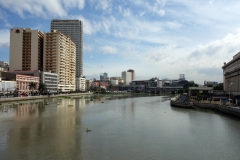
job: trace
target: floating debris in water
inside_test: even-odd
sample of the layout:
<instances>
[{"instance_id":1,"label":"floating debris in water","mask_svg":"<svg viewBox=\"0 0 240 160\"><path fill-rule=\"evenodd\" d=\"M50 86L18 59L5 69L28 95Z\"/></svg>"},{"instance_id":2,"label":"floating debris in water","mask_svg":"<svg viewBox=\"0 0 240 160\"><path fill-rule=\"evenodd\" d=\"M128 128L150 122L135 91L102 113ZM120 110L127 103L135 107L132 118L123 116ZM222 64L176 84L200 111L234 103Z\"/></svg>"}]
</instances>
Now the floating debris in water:
<instances>
[{"instance_id":1,"label":"floating debris in water","mask_svg":"<svg viewBox=\"0 0 240 160\"><path fill-rule=\"evenodd\" d=\"M91 130L87 128L86 131L87 132L91 132Z\"/></svg>"}]
</instances>

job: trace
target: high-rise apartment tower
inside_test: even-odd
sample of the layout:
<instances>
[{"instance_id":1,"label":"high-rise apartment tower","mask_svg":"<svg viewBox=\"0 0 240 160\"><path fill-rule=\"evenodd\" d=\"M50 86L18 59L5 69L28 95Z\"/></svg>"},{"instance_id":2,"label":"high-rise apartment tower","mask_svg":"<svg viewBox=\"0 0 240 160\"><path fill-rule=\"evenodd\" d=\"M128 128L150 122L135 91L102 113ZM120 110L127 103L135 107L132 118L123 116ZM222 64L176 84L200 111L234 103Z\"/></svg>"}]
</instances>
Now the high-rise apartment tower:
<instances>
[{"instance_id":1,"label":"high-rise apartment tower","mask_svg":"<svg viewBox=\"0 0 240 160\"><path fill-rule=\"evenodd\" d=\"M76 44L76 77L78 77L80 78L83 73L83 63L82 59L83 55L83 26L82 21L78 20L57 20L55 19L51 21L51 30L57 30L67 36L70 36L71 40Z\"/></svg>"},{"instance_id":2,"label":"high-rise apartment tower","mask_svg":"<svg viewBox=\"0 0 240 160\"><path fill-rule=\"evenodd\" d=\"M33 30L29 28L14 28L10 30L10 60L9 58L10 64L10 69L11 71L18 70L24 71L37 70L43 70L43 33L38 30Z\"/></svg>"},{"instance_id":3,"label":"high-rise apartment tower","mask_svg":"<svg viewBox=\"0 0 240 160\"><path fill-rule=\"evenodd\" d=\"M69 36L65 36L65 35L55 30L50 31L52 32L46 33L44 35L44 46L43 65L44 71L50 71L58 74L58 89L62 91L63 92L75 91L75 73L76 65L75 67L76 61L75 62L76 52L76 46L71 40Z\"/></svg>"}]
</instances>

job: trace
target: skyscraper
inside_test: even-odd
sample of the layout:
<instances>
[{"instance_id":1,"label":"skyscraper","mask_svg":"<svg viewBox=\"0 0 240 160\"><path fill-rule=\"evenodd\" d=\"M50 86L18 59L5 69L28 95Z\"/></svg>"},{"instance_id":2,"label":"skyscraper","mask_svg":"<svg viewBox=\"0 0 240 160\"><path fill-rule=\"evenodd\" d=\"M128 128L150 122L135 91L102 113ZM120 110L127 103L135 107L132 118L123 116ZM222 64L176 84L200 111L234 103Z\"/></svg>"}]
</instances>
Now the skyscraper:
<instances>
[{"instance_id":1,"label":"skyscraper","mask_svg":"<svg viewBox=\"0 0 240 160\"><path fill-rule=\"evenodd\" d=\"M30 28L12 28L10 32L10 70L20 70L24 71L37 70L43 70L43 33L38 30L33 30Z\"/></svg>"},{"instance_id":2,"label":"skyscraper","mask_svg":"<svg viewBox=\"0 0 240 160\"><path fill-rule=\"evenodd\" d=\"M82 21L78 20L52 20L51 23L51 30L57 30L67 36L70 36L71 40L76 44L76 78L80 78L83 73L83 63L82 59L83 55L83 31L82 27L83 27Z\"/></svg>"}]
</instances>

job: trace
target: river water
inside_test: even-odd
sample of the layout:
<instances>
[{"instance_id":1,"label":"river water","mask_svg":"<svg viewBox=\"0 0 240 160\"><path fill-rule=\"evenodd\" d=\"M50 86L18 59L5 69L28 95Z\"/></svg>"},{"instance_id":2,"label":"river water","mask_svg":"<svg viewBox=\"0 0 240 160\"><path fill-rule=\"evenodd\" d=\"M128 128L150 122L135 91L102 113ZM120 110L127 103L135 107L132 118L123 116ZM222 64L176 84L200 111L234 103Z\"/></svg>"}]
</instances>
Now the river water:
<instances>
[{"instance_id":1,"label":"river water","mask_svg":"<svg viewBox=\"0 0 240 160\"><path fill-rule=\"evenodd\" d=\"M53 99L40 102L29 102L16 104L2 105L0 112L0 159L54 159L113 160L125 160L129 159L134 160L145 159L162 160L236 160L240 159L240 119L216 113L199 111L187 109L171 108L168 97L160 96L134 97L123 95L114 96L94 97L94 100L90 97ZM86 132L87 127L92 132Z\"/></svg>"}]
</instances>

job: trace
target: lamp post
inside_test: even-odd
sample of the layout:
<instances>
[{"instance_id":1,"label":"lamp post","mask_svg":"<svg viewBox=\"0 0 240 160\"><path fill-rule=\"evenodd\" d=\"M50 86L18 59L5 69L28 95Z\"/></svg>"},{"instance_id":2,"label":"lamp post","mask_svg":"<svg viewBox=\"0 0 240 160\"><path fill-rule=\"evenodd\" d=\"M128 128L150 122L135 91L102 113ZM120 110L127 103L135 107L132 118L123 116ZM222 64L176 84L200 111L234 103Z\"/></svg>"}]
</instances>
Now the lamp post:
<instances>
[{"instance_id":1,"label":"lamp post","mask_svg":"<svg viewBox=\"0 0 240 160\"><path fill-rule=\"evenodd\" d=\"M230 102L230 86L234 84L235 83L230 83L229 86L229 104Z\"/></svg>"}]
</instances>

